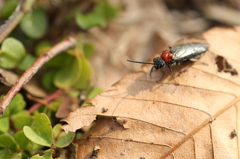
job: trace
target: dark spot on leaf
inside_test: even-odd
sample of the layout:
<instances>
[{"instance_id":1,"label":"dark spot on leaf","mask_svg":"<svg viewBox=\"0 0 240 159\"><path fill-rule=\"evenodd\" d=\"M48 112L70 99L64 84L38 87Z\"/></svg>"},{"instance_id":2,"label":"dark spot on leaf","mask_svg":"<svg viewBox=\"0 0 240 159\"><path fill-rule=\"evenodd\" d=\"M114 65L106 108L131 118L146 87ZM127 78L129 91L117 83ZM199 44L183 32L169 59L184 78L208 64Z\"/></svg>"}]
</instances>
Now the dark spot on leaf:
<instances>
[{"instance_id":1,"label":"dark spot on leaf","mask_svg":"<svg viewBox=\"0 0 240 159\"><path fill-rule=\"evenodd\" d=\"M232 139L237 136L238 132L238 131L234 129L230 134L230 138Z\"/></svg>"},{"instance_id":2,"label":"dark spot on leaf","mask_svg":"<svg viewBox=\"0 0 240 159\"><path fill-rule=\"evenodd\" d=\"M219 54L215 59L216 65L217 63L218 71L218 72L222 72L229 73L233 76L238 75L238 73L227 61L223 56L219 56Z\"/></svg>"}]
</instances>

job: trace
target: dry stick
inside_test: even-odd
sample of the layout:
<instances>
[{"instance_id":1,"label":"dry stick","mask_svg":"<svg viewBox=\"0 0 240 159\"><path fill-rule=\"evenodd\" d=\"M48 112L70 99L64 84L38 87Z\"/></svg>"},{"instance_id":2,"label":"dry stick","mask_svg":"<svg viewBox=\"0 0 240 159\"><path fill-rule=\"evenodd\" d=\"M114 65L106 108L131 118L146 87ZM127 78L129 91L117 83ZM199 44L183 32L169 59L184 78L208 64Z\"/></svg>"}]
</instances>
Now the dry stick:
<instances>
[{"instance_id":1,"label":"dry stick","mask_svg":"<svg viewBox=\"0 0 240 159\"><path fill-rule=\"evenodd\" d=\"M20 90L32 77L42 66L52 58L58 54L76 45L76 39L72 37L70 37L59 43L53 47L47 52L43 54L33 63L29 69L24 72L24 73L17 82L9 91L0 103L0 117L2 116L5 110L14 97Z\"/></svg>"},{"instance_id":2,"label":"dry stick","mask_svg":"<svg viewBox=\"0 0 240 159\"><path fill-rule=\"evenodd\" d=\"M49 102L53 100L60 95L63 91L63 89L59 89L45 99L44 100L44 101ZM43 105L42 103L37 103L32 106L31 107L28 111L31 115L36 109L37 109Z\"/></svg>"},{"instance_id":3,"label":"dry stick","mask_svg":"<svg viewBox=\"0 0 240 159\"><path fill-rule=\"evenodd\" d=\"M222 109L215 113L214 115L207 119L200 125L195 129L192 131L186 136L177 144L170 150L162 156L161 157L160 159L164 159L165 158L172 153L178 148L186 141L192 136L196 134L197 132L210 123L216 118L227 110L233 106L239 101L240 101L240 97L237 98L231 102Z\"/></svg>"},{"instance_id":4,"label":"dry stick","mask_svg":"<svg viewBox=\"0 0 240 159\"><path fill-rule=\"evenodd\" d=\"M15 10L14 14L11 16L10 16L9 20L5 22L6 23L1 26L0 27L0 44L9 34L18 24L24 16L26 14L30 11L31 7L35 0L21 0L19 3L19 4Z\"/></svg>"}]
</instances>

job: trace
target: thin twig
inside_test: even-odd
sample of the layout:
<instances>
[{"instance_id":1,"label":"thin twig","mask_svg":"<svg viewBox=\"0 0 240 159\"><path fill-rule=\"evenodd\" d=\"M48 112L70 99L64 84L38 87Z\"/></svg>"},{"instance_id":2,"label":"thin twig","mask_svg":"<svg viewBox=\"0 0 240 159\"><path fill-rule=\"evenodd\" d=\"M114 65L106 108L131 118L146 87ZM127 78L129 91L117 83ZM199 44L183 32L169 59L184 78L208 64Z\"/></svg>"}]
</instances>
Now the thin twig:
<instances>
[{"instance_id":1,"label":"thin twig","mask_svg":"<svg viewBox=\"0 0 240 159\"><path fill-rule=\"evenodd\" d=\"M21 0L14 13L1 27L0 25L0 43L2 43L2 42L12 31L19 23L26 13L27 14L29 12L35 0Z\"/></svg>"},{"instance_id":2,"label":"thin twig","mask_svg":"<svg viewBox=\"0 0 240 159\"><path fill-rule=\"evenodd\" d=\"M0 103L0 117L2 116L5 110L14 97L20 90L32 77L42 66L52 58L58 54L76 45L76 39L72 37L70 37L52 47L49 51L41 55L32 65L29 69L24 72L24 73L17 82L9 91Z\"/></svg>"},{"instance_id":3,"label":"thin twig","mask_svg":"<svg viewBox=\"0 0 240 159\"><path fill-rule=\"evenodd\" d=\"M52 94L46 98L43 100L48 103L49 102L57 98L63 91L62 89L59 89ZM43 103L37 103L32 106L31 107L28 111L31 115L36 109L37 109L43 105Z\"/></svg>"}]
</instances>

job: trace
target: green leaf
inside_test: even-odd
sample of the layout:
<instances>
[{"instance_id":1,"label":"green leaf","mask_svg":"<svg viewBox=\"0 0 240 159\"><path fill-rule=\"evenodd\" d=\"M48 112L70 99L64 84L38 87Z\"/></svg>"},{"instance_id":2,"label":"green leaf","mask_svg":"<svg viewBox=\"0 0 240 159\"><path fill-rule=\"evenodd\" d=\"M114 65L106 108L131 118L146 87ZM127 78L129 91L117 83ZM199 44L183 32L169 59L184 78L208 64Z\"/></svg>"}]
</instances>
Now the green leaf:
<instances>
[{"instance_id":1,"label":"green leaf","mask_svg":"<svg viewBox=\"0 0 240 159\"><path fill-rule=\"evenodd\" d=\"M14 152L10 149L8 148L4 148L6 149L1 149L0 152L0 158L3 159L4 158L5 159L6 156L11 154L12 153Z\"/></svg>"},{"instance_id":2,"label":"green leaf","mask_svg":"<svg viewBox=\"0 0 240 159\"><path fill-rule=\"evenodd\" d=\"M106 26L106 22L104 18L100 15L96 14L90 14L86 15L79 13L77 13L76 16L76 21L79 26L83 29L88 29L96 25L98 25L102 27L105 27Z\"/></svg>"},{"instance_id":3,"label":"green leaf","mask_svg":"<svg viewBox=\"0 0 240 159\"><path fill-rule=\"evenodd\" d=\"M86 58L82 55L78 57L79 59L80 57L79 62L81 65L80 69L79 70L80 76L76 82L75 84L74 82L73 88L79 89L83 89L88 87L89 86L89 82L91 75L91 68L89 63Z\"/></svg>"},{"instance_id":4,"label":"green leaf","mask_svg":"<svg viewBox=\"0 0 240 159\"><path fill-rule=\"evenodd\" d=\"M42 55L42 54L47 52L52 46L52 43L49 41L43 41L39 43L35 48L35 55L38 56Z\"/></svg>"},{"instance_id":5,"label":"green leaf","mask_svg":"<svg viewBox=\"0 0 240 159\"><path fill-rule=\"evenodd\" d=\"M56 88L53 82L54 77L56 73L56 70L52 70L44 74L42 82L43 86L47 89L52 91L55 90L56 90Z\"/></svg>"},{"instance_id":6,"label":"green leaf","mask_svg":"<svg viewBox=\"0 0 240 159\"><path fill-rule=\"evenodd\" d=\"M8 38L4 40L1 47L0 56L0 67L6 68L7 69L11 69L17 66L20 61L22 60L26 53L25 49L22 43L19 41L13 38Z\"/></svg>"},{"instance_id":7,"label":"green leaf","mask_svg":"<svg viewBox=\"0 0 240 159\"><path fill-rule=\"evenodd\" d=\"M15 140L18 144L21 149L24 150L28 151L31 154L33 154L42 149L42 146L38 145L34 143L26 137L23 131L21 131L17 132L15 135L14 133L14 138Z\"/></svg>"},{"instance_id":8,"label":"green leaf","mask_svg":"<svg viewBox=\"0 0 240 159\"><path fill-rule=\"evenodd\" d=\"M3 159L21 159L22 157L22 153L14 153L14 152L6 154L6 152L5 154L6 151L7 153L7 149L3 149L6 150L5 153L4 151L3 154L0 155L0 158Z\"/></svg>"},{"instance_id":9,"label":"green leaf","mask_svg":"<svg viewBox=\"0 0 240 159\"><path fill-rule=\"evenodd\" d=\"M33 156L33 157L30 158L33 159L52 159L52 152L49 148L49 150L44 151L44 155L43 156L39 156L38 154Z\"/></svg>"},{"instance_id":10,"label":"green leaf","mask_svg":"<svg viewBox=\"0 0 240 159\"><path fill-rule=\"evenodd\" d=\"M73 59L74 57L74 56L67 53L62 53L56 56L52 59L46 64L45 63L44 67L51 68L62 68L69 64L70 62L71 64Z\"/></svg>"},{"instance_id":11,"label":"green leaf","mask_svg":"<svg viewBox=\"0 0 240 159\"><path fill-rule=\"evenodd\" d=\"M103 90L99 88L95 88L88 94L87 98L90 99L91 99L95 96L102 92Z\"/></svg>"},{"instance_id":12,"label":"green leaf","mask_svg":"<svg viewBox=\"0 0 240 159\"><path fill-rule=\"evenodd\" d=\"M22 153L15 153L10 156L9 155L9 159L21 159L22 157Z\"/></svg>"},{"instance_id":13,"label":"green leaf","mask_svg":"<svg viewBox=\"0 0 240 159\"><path fill-rule=\"evenodd\" d=\"M20 131L18 132L15 134L14 133L14 138L15 140L18 144L20 148L26 150L29 143L30 142L32 142L25 136L23 131Z\"/></svg>"},{"instance_id":14,"label":"green leaf","mask_svg":"<svg viewBox=\"0 0 240 159\"><path fill-rule=\"evenodd\" d=\"M83 54L78 55L80 56L72 56L71 61L67 64L63 68L58 71L57 72L54 78L54 83L57 87L67 89L72 88L83 89L87 87L90 79L91 73L91 69L89 64Z\"/></svg>"},{"instance_id":15,"label":"green leaf","mask_svg":"<svg viewBox=\"0 0 240 159\"><path fill-rule=\"evenodd\" d=\"M84 29L88 29L94 26L98 25L102 27L106 27L107 23L107 21L111 19L116 16L118 9L105 2L98 2L95 7L92 11L93 12L87 13L89 14L76 13L76 21L79 26L80 27Z\"/></svg>"},{"instance_id":16,"label":"green leaf","mask_svg":"<svg viewBox=\"0 0 240 159\"><path fill-rule=\"evenodd\" d=\"M17 144L14 139L13 137L8 134L2 134L1 136L0 134L0 139L1 143L0 141L0 147L5 148L9 148L13 150L17 150Z\"/></svg>"},{"instance_id":17,"label":"green leaf","mask_svg":"<svg viewBox=\"0 0 240 159\"><path fill-rule=\"evenodd\" d=\"M27 54L23 59L19 65L18 64L18 69L25 71L26 70L35 62L36 59L37 58L30 54Z\"/></svg>"},{"instance_id":18,"label":"green leaf","mask_svg":"<svg viewBox=\"0 0 240 159\"><path fill-rule=\"evenodd\" d=\"M90 43L85 43L83 46L84 56L88 59L90 59L93 55L95 51L94 45Z\"/></svg>"},{"instance_id":19,"label":"green leaf","mask_svg":"<svg viewBox=\"0 0 240 159\"><path fill-rule=\"evenodd\" d=\"M7 116L2 116L0 119L0 131L5 132L7 132L9 129L9 120Z\"/></svg>"},{"instance_id":20,"label":"green leaf","mask_svg":"<svg viewBox=\"0 0 240 159\"><path fill-rule=\"evenodd\" d=\"M13 98L13 99L5 111L3 115L3 116L7 116L11 114L11 115L15 114L24 109L24 108L26 104L24 100L22 95L19 93Z\"/></svg>"},{"instance_id":21,"label":"green leaf","mask_svg":"<svg viewBox=\"0 0 240 159\"><path fill-rule=\"evenodd\" d=\"M2 7L0 12L0 16L4 18L8 18L14 11L17 6L18 2L17 0L7 0L9 1L5 1L5 3L3 7Z\"/></svg>"},{"instance_id":22,"label":"green leaf","mask_svg":"<svg viewBox=\"0 0 240 159\"><path fill-rule=\"evenodd\" d=\"M72 87L79 79L81 72L81 66L80 62L81 59L74 56L72 56L68 64L67 64L57 72L54 78L54 83L57 87L62 88L63 88L67 89Z\"/></svg>"},{"instance_id":23,"label":"green leaf","mask_svg":"<svg viewBox=\"0 0 240 159\"><path fill-rule=\"evenodd\" d=\"M53 130L54 144L56 146L60 148L68 146L73 140L75 135L75 133L71 132L70 131L67 135L61 128L61 124L56 124L58 125L54 126Z\"/></svg>"},{"instance_id":24,"label":"green leaf","mask_svg":"<svg viewBox=\"0 0 240 159\"><path fill-rule=\"evenodd\" d=\"M30 13L26 15L23 19L20 24L21 28L25 34L31 38L36 39L40 38L44 36L47 30L48 23L47 22L47 18L44 10L40 9L35 9L37 10L34 10Z\"/></svg>"},{"instance_id":25,"label":"green leaf","mask_svg":"<svg viewBox=\"0 0 240 159\"><path fill-rule=\"evenodd\" d=\"M33 122L34 118L31 116L29 114L26 110L22 111L21 111L16 114L12 115L13 123L16 129L17 128L18 130L22 130L24 126L31 126Z\"/></svg>"},{"instance_id":26,"label":"green leaf","mask_svg":"<svg viewBox=\"0 0 240 159\"><path fill-rule=\"evenodd\" d=\"M37 115L34 122L35 130L27 126L24 126L23 130L25 135L26 135L28 139L29 139L35 143L36 143L40 145L47 146L51 146L52 142L52 129L51 124L49 119L46 114L41 113Z\"/></svg>"}]
</instances>

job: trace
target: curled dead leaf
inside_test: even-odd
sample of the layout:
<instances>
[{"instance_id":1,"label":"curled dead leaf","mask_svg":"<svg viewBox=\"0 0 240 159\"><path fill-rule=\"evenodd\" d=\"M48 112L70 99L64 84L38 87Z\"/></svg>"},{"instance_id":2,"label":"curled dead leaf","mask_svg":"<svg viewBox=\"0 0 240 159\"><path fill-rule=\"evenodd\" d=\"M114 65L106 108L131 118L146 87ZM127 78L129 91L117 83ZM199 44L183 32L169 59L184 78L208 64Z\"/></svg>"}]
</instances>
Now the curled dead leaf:
<instances>
[{"instance_id":1,"label":"curled dead leaf","mask_svg":"<svg viewBox=\"0 0 240 159\"><path fill-rule=\"evenodd\" d=\"M113 89L102 93L94 98L91 102L94 106L86 107L82 107L69 115L69 117L63 120L69 123L63 127L66 131L74 131L85 125L89 124L94 120L96 115L110 118L98 118L97 123L94 128L77 141L77 158L88 158L96 145L102 148L98 152L99 158L162 158L232 158L234 159L239 157L239 139L236 132L239 128L239 119L238 110L240 106L240 80L239 76L240 68L240 27L234 28L214 28L204 33L204 37L210 45L209 51L200 59L209 65L203 65L197 62L193 63L187 62L173 68L174 77L178 84L173 81L169 72L165 69L166 75L163 81L157 83L156 80L160 78L162 73L154 71L153 79L149 79L149 71L151 66L144 66L145 72L140 72L126 75L119 82L115 84ZM219 55L224 59L220 60L226 64L219 65ZM127 121L122 124L118 123L123 119ZM88 111L87 115L92 117L87 119L85 111ZM233 74L229 69L230 67L235 73ZM102 111L103 106L107 111Z\"/></svg>"},{"instance_id":2,"label":"curled dead leaf","mask_svg":"<svg viewBox=\"0 0 240 159\"><path fill-rule=\"evenodd\" d=\"M63 125L62 127L65 131L67 134L69 131L73 132L82 127L91 125L92 122L96 119L97 111L96 107L91 105L92 106L85 106L78 109L71 113L65 118L60 121L64 121L68 123L67 125Z\"/></svg>"}]
</instances>

